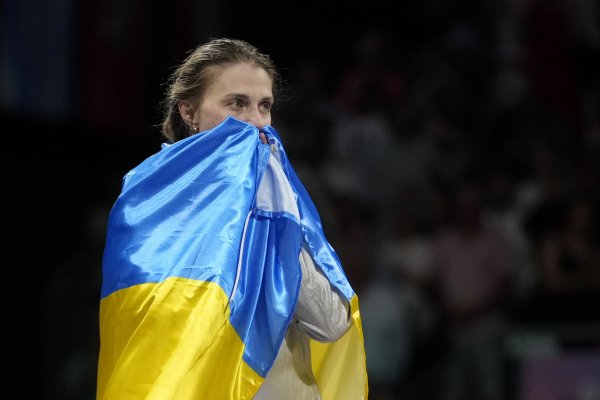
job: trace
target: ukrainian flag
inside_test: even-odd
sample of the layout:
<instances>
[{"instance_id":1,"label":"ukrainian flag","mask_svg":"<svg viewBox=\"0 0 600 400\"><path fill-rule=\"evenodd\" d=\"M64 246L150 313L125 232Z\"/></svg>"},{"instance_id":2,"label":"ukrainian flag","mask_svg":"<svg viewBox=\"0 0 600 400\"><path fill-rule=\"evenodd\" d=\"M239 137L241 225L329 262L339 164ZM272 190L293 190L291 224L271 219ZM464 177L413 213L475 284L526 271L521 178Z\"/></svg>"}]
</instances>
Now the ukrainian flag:
<instances>
[{"instance_id":1,"label":"ukrainian flag","mask_svg":"<svg viewBox=\"0 0 600 400\"><path fill-rule=\"evenodd\" d=\"M271 126L265 129L270 145L261 144L256 127L230 117L211 130L166 146L133 169L123 179L122 191L110 213L103 262L103 277L100 306L100 349L98 371L97 400L154 399L199 400L252 399L272 366L292 317L299 291L301 272L298 257L303 244L328 279L351 304L353 324L343 337L332 343L311 342L312 366L323 400L367 399L368 389L363 336L357 296L348 282L336 253L325 238L317 210L287 159L277 132ZM269 169L269 158L276 156L290 184L297 207L295 213L273 202L263 202L257 194L259 186L270 184L263 177Z\"/></svg>"}]
</instances>

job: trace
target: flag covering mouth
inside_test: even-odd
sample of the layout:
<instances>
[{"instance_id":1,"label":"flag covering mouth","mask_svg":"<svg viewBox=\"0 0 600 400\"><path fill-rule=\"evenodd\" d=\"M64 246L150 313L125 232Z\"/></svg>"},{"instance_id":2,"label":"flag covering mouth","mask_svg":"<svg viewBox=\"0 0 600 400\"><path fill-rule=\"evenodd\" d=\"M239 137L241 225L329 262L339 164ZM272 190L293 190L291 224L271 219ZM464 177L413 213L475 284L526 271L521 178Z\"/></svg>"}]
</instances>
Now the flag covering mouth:
<instances>
[{"instance_id":1,"label":"flag covering mouth","mask_svg":"<svg viewBox=\"0 0 600 400\"><path fill-rule=\"evenodd\" d=\"M367 399L368 389L362 328L357 298L345 275L337 255L325 237L317 210L287 158L279 136L271 126L263 129L271 145L263 144L255 127L228 116L223 123L211 130L163 147L125 175L121 192L110 213L103 262L103 278L100 305L100 348L97 399L251 399L258 390L274 361L294 312L301 280L299 253L303 245L330 282L351 304L352 326L343 337L332 343L311 342L311 355L314 374L323 399ZM277 169L271 157L277 157Z\"/></svg>"}]
</instances>

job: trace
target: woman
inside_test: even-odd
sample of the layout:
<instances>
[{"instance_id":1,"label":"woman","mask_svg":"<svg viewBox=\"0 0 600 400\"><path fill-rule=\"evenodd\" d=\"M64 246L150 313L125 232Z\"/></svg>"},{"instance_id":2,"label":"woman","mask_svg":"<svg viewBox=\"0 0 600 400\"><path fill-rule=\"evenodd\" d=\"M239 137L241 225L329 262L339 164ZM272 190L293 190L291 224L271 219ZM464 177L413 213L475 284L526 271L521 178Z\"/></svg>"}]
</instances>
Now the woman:
<instances>
[{"instance_id":1,"label":"woman","mask_svg":"<svg viewBox=\"0 0 600 400\"><path fill-rule=\"evenodd\" d=\"M363 340L358 301L344 273L336 253L325 238L316 209L288 161L279 136L271 125L271 109L282 83L272 60L247 42L225 38L211 40L192 51L171 77L164 105L165 115L161 130L169 143L125 176L122 191L110 213L103 262L103 281L100 308L100 349L97 398L102 399L365 399L368 391Z\"/></svg>"}]
</instances>

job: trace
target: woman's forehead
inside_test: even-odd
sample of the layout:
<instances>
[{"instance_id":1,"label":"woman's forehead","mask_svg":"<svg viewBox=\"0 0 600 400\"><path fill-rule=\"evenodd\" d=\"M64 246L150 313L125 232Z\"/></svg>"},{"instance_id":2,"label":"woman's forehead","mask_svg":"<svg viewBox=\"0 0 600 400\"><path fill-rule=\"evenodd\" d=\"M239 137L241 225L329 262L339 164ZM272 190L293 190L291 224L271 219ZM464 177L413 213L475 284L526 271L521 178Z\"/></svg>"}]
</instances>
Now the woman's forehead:
<instances>
[{"instance_id":1,"label":"woman's forehead","mask_svg":"<svg viewBox=\"0 0 600 400\"><path fill-rule=\"evenodd\" d=\"M227 91L235 89L238 90L242 89L251 90L267 91L271 93L273 84L272 79L268 72L261 67L254 64L244 63L236 63L223 65L216 71L210 84L213 90L222 90Z\"/></svg>"}]
</instances>

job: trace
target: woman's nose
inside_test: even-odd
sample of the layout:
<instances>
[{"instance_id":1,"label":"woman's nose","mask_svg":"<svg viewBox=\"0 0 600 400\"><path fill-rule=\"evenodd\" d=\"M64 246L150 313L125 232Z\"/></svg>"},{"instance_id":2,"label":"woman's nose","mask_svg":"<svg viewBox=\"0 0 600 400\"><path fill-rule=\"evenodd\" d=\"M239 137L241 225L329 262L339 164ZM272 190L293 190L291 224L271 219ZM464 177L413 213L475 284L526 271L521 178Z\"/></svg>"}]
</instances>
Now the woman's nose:
<instances>
[{"instance_id":1,"label":"woman's nose","mask_svg":"<svg viewBox=\"0 0 600 400\"><path fill-rule=\"evenodd\" d=\"M266 125L270 124L269 117L263 114L257 110L250 110L246 116L245 121L246 122L256 127L260 130L262 130Z\"/></svg>"}]
</instances>

